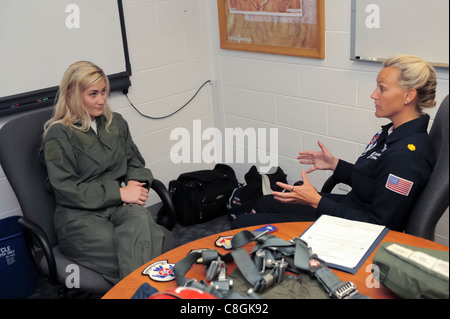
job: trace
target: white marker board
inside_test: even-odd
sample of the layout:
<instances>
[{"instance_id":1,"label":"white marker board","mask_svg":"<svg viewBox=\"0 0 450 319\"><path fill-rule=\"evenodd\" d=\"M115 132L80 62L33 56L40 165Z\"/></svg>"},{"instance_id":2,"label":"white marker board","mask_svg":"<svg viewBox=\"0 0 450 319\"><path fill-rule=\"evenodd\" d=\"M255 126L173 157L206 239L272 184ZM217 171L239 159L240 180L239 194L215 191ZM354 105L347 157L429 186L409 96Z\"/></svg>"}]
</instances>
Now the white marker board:
<instances>
[{"instance_id":1,"label":"white marker board","mask_svg":"<svg viewBox=\"0 0 450 319\"><path fill-rule=\"evenodd\" d=\"M449 62L449 0L352 0L352 20L351 59L365 61L381 61L393 55L404 53L418 56L436 66L448 68Z\"/></svg>"},{"instance_id":2,"label":"white marker board","mask_svg":"<svg viewBox=\"0 0 450 319\"><path fill-rule=\"evenodd\" d=\"M110 78L111 89L126 89L130 84L131 69L129 61L121 0L0 0L0 116L13 112L43 106L52 103L64 72L71 63L82 60L89 60L101 67Z\"/></svg>"}]
</instances>

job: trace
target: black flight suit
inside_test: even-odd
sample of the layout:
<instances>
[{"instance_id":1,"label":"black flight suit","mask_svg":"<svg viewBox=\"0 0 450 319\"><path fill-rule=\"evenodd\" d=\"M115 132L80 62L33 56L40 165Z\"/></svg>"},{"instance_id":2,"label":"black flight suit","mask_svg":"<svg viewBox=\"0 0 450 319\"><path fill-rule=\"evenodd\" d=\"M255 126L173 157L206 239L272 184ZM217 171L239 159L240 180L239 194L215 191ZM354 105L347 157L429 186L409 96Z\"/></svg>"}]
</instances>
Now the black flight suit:
<instances>
[{"instance_id":1,"label":"black flight suit","mask_svg":"<svg viewBox=\"0 0 450 319\"><path fill-rule=\"evenodd\" d=\"M354 165L340 159L333 176L337 182L349 185L353 188L347 195L320 193L322 197L317 208L299 204L284 204L274 199L272 195L267 195L260 198L255 208L256 214L242 214L232 224L236 228L267 223L305 221L313 221L323 214L377 224L384 225L393 230L403 231L410 211L415 200L429 180L434 165L435 159L429 140L427 130L429 119L429 115L423 115L416 119L405 123L391 132L392 123L383 126L381 131L377 133Z\"/></svg>"},{"instance_id":2,"label":"black flight suit","mask_svg":"<svg viewBox=\"0 0 450 319\"><path fill-rule=\"evenodd\" d=\"M337 181L350 185L352 189L339 203L331 200L325 196L321 200L317 209L317 215L326 214L361 221L384 225L393 230L403 231L409 213L415 200L428 181L432 171L435 160L428 137L427 130L429 115L424 115L419 118L406 123L389 133L392 123L382 127L381 133L377 134L354 165L340 160L333 176Z\"/></svg>"}]
</instances>

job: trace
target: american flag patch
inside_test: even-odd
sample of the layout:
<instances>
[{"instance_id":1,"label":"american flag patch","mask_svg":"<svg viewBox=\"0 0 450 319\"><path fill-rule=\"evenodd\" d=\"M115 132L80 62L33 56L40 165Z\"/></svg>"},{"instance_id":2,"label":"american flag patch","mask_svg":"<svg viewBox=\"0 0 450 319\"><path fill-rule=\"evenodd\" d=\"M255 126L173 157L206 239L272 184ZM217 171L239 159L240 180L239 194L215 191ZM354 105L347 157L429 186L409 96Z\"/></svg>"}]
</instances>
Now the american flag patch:
<instances>
[{"instance_id":1,"label":"american flag patch","mask_svg":"<svg viewBox=\"0 0 450 319\"><path fill-rule=\"evenodd\" d=\"M388 189L405 196L408 196L411 189L414 183L408 180L399 177L392 174L390 174L387 180L385 187Z\"/></svg>"}]
</instances>

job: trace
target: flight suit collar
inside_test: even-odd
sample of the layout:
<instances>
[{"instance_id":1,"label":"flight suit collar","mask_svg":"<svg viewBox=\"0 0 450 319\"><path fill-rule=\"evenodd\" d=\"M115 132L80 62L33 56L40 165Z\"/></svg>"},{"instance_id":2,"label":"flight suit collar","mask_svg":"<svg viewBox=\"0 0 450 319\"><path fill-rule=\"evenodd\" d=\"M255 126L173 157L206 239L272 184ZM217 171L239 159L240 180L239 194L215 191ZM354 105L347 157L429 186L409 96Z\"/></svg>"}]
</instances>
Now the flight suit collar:
<instances>
[{"instance_id":1,"label":"flight suit collar","mask_svg":"<svg viewBox=\"0 0 450 319\"><path fill-rule=\"evenodd\" d=\"M96 134L92 128L90 128L91 134L94 134L99 137L99 139L103 145L109 148L109 149L113 149L114 148L114 144L113 137L107 130L106 132L106 124L107 120L105 116L101 114L101 116L96 117L97 128L97 132ZM75 122L74 125L80 127L82 123L78 122ZM110 127L109 131L110 129L111 131L111 125Z\"/></svg>"},{"instance_id":2,"label":"flight suit collar","mask_svg":"<svg viewBox=\"0 0 450 319\"><path fill-rule=\"evenodd\" d=\"M426 131L427 129L430 117L427 113L418 118L403 124L397 128L390 134L386 138L386 144L392 143L397 140L401 139L412 134ZM383 126L383 131L386 133L393 124L394 123L390 123L390 124Z\"/></svg>"},{"instance_id":3,"label":"flight suit collar","mask_svg":"<svg viewBox=\"0 0 450 319\"><path fill-rule=\"evenodd\" d=\"M102 115L96 118L98 135L101 141L104 145L110 149L113 149L113 137L111 133L110 135L111 132L106 131L106 128L105 128L107 120L105 116ZM111 127L110 125L109 130L113 129L112 125Z\"/></svg>"},{"instance_id":4,"label":"flight suit collar","mask_svg":"<svg viewBox=\"0 0 450 319\"><path fill-rule=\"evenodd\" d=\"M102 115L99 116L94 119L96 119L97 127L99 127L103 122L103 129L105 125L107 120L106 121L106 117ZM81 127L82 125L82 123L78 121L72 124L76 126L78 127Z\"/></svg>"}]
</instances>

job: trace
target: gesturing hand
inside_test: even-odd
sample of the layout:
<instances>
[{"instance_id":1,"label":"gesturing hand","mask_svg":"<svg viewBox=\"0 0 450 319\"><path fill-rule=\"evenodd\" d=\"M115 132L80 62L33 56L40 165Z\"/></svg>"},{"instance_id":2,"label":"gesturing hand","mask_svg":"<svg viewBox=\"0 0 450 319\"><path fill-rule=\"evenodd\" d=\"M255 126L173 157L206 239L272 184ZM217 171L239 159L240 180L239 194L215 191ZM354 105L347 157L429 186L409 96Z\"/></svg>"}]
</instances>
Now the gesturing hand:
<instances>
[{"instance_id":1,"label":"gesturing hand","mask_svg":"<svg viewBox=\"0 0 450 319\"><path fill-rule=\"evenodd\" d=\"M306 173L303 169L302 173L303 185L299 186L293 186L279 182L276 184L287 191L283 192L277 192L273 191L274 198L284 203L291 204L299 204L308 205L317 208L318 205L322 197L320 195L309 181L307 177Z\"/></svg>"},{"instance_id":2,"label":"gesturing hand","mask_svg":"<svg viewBox=\"0 0 450 319\"><path fill-rule=\"evenodd\" d=\"M318 144L321 149L321 152L309 151L305 151L299 152L297 159L299 159L301 164L307 164L314 166L305 173L310 173L318 169L321 170L330 170L334 171L335 170L339 160L333 156L323 144L318 140Z\"/></svg>"}]
</instances>

